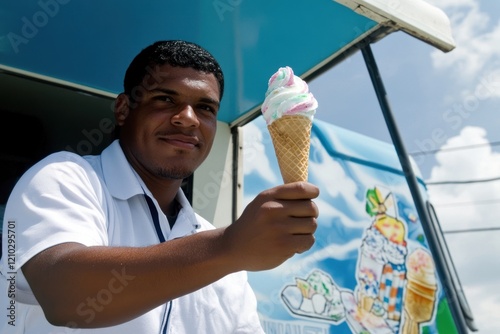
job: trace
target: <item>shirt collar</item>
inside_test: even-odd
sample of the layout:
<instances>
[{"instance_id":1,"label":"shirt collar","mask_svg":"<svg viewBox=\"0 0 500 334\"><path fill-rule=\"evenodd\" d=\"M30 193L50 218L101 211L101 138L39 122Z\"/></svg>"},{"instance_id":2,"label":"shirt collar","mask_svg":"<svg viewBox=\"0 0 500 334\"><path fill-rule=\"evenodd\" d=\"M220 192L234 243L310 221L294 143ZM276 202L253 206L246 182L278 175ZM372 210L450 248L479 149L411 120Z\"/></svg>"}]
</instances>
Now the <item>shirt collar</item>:
<instances>
[{"instance_id":1,"label":"shirt collar","mask_svg":"<svg viewBox=\"0 0 500 334\"><path fill-rule=\"evenodd\" d=\"M104 150L101 155L103 174L106 184L112 196L122 200L126 200L136 195L144 193L143 189L137 175L127 160L118 140L116 140Z\"/></svg>"},{"instance_id":2,"label":"shirt collar","mask_svg":"<svg viewBox=\"0 0 500 334\"><path fill-rule=\"evenodd\" d=\"M103 174L106 184L112 196L121 200L126 200L136 195L142 195L146 193L149 197L154 197L127 160L118 140L116 140L106 148L101 154ZM200 228L195 213L181 188L179 188L176 198L182 208L179 213L178 220L182 214L183 218L190 222L188 229L192 233L192 231ZM180 236L188 232L185 228L178 231L180 223L174 226L174 232ZM158 209L155 199L154 201Z\"/></svg>"}]
</instances>

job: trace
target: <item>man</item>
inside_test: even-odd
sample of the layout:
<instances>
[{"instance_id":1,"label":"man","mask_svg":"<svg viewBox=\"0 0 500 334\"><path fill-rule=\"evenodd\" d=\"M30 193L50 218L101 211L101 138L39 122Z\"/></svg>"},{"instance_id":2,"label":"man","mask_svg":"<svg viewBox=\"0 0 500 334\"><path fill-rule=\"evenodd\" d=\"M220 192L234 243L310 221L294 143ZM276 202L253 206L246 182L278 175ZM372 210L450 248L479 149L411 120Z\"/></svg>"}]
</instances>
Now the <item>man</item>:
<instances>
[{"instance_id":1,"label":"man","mask_svg":"<svg viewBox=\"0 0 500 334\"><path fill-rule=\"evenodd\" d=\"M248 284L245 271L270 269L313 246L318 210L312 200L318 196L318 188L308 183L288 184L264 191L251 202L237 221L225 228L216 229L193 211L180 188L182 180L192 174L208 155L216 133L216 118L224 88L223 74L216 60L205 50L195 44L179 41L160 41L146 48L132 61L125 75L124 92L117 97L114 112L120 137L98 156L81 157L69 152L55 153L33 166L16 185L7 204L5 224L15 224L16 248L15 269L9 269L7 255L1 260L5 293L12 292L15 299L9 299L7 307L15 305L15 323L3 325L2 333L47 333L72 332L71 328L89 328L100 333L262 333L257 315L255 297Z\"/></svg>"}]
</instances>

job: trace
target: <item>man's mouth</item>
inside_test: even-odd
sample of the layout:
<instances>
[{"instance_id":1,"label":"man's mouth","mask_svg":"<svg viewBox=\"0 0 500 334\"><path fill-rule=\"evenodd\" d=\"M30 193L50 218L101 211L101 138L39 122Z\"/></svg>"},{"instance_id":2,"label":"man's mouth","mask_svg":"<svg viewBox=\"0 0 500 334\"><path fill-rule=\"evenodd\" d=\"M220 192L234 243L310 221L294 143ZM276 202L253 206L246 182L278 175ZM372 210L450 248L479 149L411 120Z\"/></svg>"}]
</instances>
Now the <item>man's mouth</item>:
<instances>
[{"instance_id":1,"label":"man's mouth","mask_svg":"<svg viewBox=\"0 0 500 334\"><path fill-rule=\"evenodd\" d=\"M190 135L180 134L181 133L177 134L171 134L160 137L160 139L174 146L181 148L188 149L192 149L199 146L200 144L198 137Z\"/></svg>"}]
</instances>

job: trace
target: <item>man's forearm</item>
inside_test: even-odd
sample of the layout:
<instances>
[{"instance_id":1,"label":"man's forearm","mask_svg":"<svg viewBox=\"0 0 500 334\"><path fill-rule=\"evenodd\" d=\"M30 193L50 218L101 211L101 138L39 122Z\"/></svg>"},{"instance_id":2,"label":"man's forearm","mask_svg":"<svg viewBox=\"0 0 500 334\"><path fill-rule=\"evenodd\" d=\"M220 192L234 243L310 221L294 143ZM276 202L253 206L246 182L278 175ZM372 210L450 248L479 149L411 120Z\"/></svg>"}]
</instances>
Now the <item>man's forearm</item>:
<instances>
[{"instance_id":1,"label":"man's forearm","mask_svg":"<svg viewBox=\"0 0 500 334\"><path fill-rule=\"evenodd\" d=\"M238 269L236 261L231 261L228 253L224 254L221 238L223 230L211 230L191 236L144 248L122 247L86 247L80 244L72 243L61 244L48 249L37 255L23 266L23 271L49 322L55 325L88 328L115 325L132 319L168 301L203 287ZM98 301L104 298L111 301L104 305ZM89 307L98 312L88 312Z\"/></svg>"}]
</instances>

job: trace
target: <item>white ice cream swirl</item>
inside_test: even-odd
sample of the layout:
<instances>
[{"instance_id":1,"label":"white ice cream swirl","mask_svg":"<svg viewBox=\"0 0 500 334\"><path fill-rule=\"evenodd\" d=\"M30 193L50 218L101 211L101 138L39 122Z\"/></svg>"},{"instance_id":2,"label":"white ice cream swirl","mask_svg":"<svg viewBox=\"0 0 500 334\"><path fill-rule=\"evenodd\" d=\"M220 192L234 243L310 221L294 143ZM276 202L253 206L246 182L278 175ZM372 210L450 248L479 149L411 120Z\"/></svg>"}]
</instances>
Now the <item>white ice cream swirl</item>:
<instances>
[{"instance_id":1,"label":"white ice cream swirl","mask_svg":"<svg viewBox=\"0 0 500 334\"><path fill-rule=\"evenodd\" d=\"M312 121L318 105L317 101L309 90L307 83L297 76L294 75L293 70L287 66L279 69L269 80L268 85L268 89L265 95L265 99L261 110L268 126L275 120L286 115L302 115L307 117Z\"/></svg>"}]
</instances>

